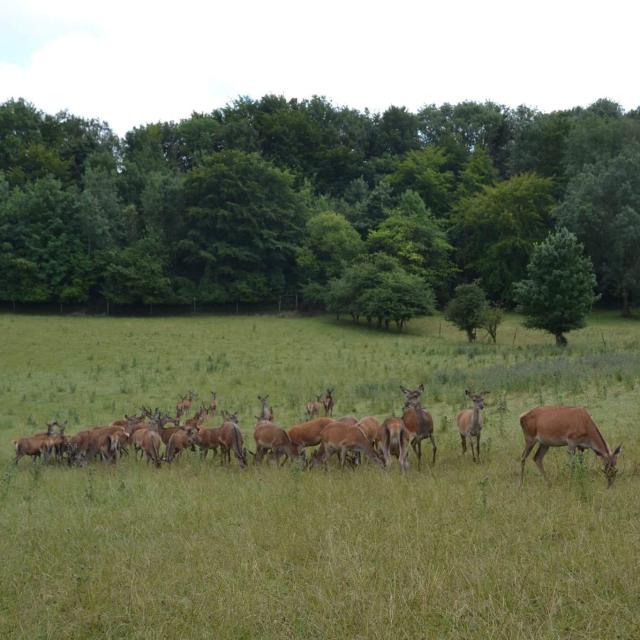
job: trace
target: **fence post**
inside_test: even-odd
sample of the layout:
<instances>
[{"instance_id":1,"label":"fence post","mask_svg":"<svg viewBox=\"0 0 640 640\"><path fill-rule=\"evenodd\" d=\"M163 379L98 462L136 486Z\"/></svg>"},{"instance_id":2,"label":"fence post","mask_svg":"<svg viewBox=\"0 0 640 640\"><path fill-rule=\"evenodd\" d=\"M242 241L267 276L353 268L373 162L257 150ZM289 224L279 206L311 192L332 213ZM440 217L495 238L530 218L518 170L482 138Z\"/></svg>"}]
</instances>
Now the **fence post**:
<instances>
[{"instance_id":1,"label":"fence post","mask_svg":"<svg viewBox=\"0 0 640 640\"><path fill-rule=\"evenodd\" d=\"M194 296L193 301L193 312L196 313L196 299Z\"/></svg>"},{"instance_id":2,"label":"fence post","mask_svg":"<svg viewBox=\"0 0 640 640\"><path fill-rule=\"evenodd\" d=\"M107 298L106 305L106 315L108 316L110 312L110 304L108 299Z\"/></svg>"},{"instance_id":3,"label":"fence post","mask_svg":"<svg viewBox=\"0 0 640 640\"><path fill-rule=\"evenodd\" d=\"M236 316L239 312L239 304L240 303L236 302Z\"/></svg>"},{"instance_id":4,"label":"fence post","mask_svg":"<svg viewBox=\"0 0 640 640\"><path fill-rule=\"evenodd\" d=\"M295 296L295 310L298 311L298 294L296 291Z\"/></svg>"},{"instance_id":5,"label":"fence post","mask_svg":"<svg viewBox=\"0 0 640 640\"><path fill-rule=\"evenodd\" d=\"M278 312L280 315L282 308L282 296L279 296L278 303Z\"/></svg>"}]
</instances>

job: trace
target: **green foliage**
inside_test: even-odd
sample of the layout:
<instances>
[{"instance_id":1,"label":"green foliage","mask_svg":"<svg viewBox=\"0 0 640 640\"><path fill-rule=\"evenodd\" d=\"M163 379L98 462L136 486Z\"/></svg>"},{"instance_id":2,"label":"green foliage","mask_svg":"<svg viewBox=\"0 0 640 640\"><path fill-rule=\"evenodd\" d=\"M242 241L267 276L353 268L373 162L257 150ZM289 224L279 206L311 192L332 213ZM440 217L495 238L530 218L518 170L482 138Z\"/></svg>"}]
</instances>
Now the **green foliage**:
<instances>
[{"instance_id":1,"label":"green foliage","mask_svg":"<svg viewBox=\"0 0 640 640\"><path fill-rule=\"evenodd\" d=\"M389 182L399 193L410 189L418 193L426 205L438 217L444 217L449 210L451 195L454 185L454 174L446 168L449 162L449 158L443 148L433 147L428 147L422 150L408 152L404 158L399 162L396 169L388 178Z\"/></svg>"},{"instance_id":2,"label":"green foliage","mask_svg":"<svg viewBox=\"0 0 640 640\"><path fill-rule=\"evenodd\" d=\"M370 253L384 253L398 259L403 268L427 281L433 290L444 291L454 274L454 267L450 257L452 250L440 223L433 216L417 193L409 190L403 193L399 200L397 207L388 211L387 216L377 229L370 232L366 242Z\"/></svg>"},{"instance_id":3,"label":"green foliage","mask_svg":"<svg viewBox=\"0 0 640 640\"><path fill-rule=\"evenodd\" d=\"M324 284L330 279L339 277L345 266L354 260L364 250L364 244L357 232L345 217L329 210L315 215L307 221L302 243L297 252L297 260L302 276L309 280Z\"/></svg>"},{"instance_id":4,"label":"green foliage","mask_svg":"<svg viewBox=\"0 0 640 640\"><path fill-rule=\"evenodd\" d=\"M488 304L484 290L476 283L462 284L457 286L453 297L447 306L445 312L445 318L466 333L469 342L475 342L477 329L485 325L487 320Z\"/></svg>"},{"instance_id":5,"label":"green foliage","mask_svg":"<svg viewBox=\"0 0 640 640\"><path fill-rule=\"evenodd\" d=\"M178 256L184 266L183 274L197 283L199 299L217 302L233 302L238 300L259 301L282 291L293 278L296 248L301 241L306 215L302 198L294 189L291 173L279 169L257 155L236 151L225 151L206 158L188 173L185 180L185 194L186 216L184 226L185 232L177 247Z\"/></svg>"},{"instance_id":6,"label":"green foliage","mask_svg":"<svg viewBox=\"0 0 640 640\"><path fill-rule=\"evenodd\" d=\"M375 318L378 327L384 325L387 329L392 320L401 330L411 318L417 315L433 313L435 306L434 296L430 287L420 277L406 272L394 258L381 254L375 254L364 258L346 269L341 278L332 281L326 295L327 308L339 316L344 313L350 314L355 322L364 317L370 325Z\"/></svg>"},{"instance_id":7,"label":"green foliage","mask_svg":"<svg viewBox=\"0 0 640 640\"><path fill-rule=\"evenodd\" d=\"M516 298L526 317L526 326L545 330L556 336L556 343L561 346L566 344L565 332L584 327L586 317L597 297L594 293L596 282L590 259L584 256L582 246L571 232L564 228L551 235L543 242L535 246L532 257L527 269L529 278L516 284L515 289Z\"/></svg>"},{"instance_id":8,"label":"green foliage","mask_svg":"<svg viewBox=\"0 0 640 640\"><path fill-rule=\"evenodd\" d=\"M565 200L555 209L554 214L558 225L567 227L584 243L586 250L592 261L602 290L622 300L624 314L629 316L632 296L640 294L640 253L638 249L640 242L640 145L628 145L622 153L610 159L603 159L586 167L569 182Z\"/></svg>"},{"instance_id":9,"label":"green foliage","mask_svg":"<svg viewBox=\"0 0 640 640\"><path fill-rule=\"evenodd\" d=\"M459 248L458 259L462 270L470 277L479 277L484 288L492 298L501 301L512 301L512 283L525 276L527 262L535 242L545 237L550 225L550 211L553 205L552 180L533 174L524 174L485 188L480 192L461 201L457 206L452 217L454 228L452 235Z\"/></svg>"},{"instance_id":10,"label":"green foliage","mask_svg":"<svg viewBox=\"0 0 640 640\"><path fill-rule=\"evenodd\" d=\"M398 259L403 268L428 282L444 304L457 280L479 279L493 301L513 303L512 283L524 277L534 241L541 241L550 229L549 209L558 205L558 219L581 239L595 266L600 291L608 300L621 297L626 315L639 292L640 266L634 249L639 238L637 146L640 142L640 116L605 98L585 108L542 113L522 105L514 110L491 102L427 105L416 113L397 105L375 114L339 106L320 96L302 100L269 94L257 99L243 97L209 113L195 113L180 122L158 122L133 128L120 141L103 121L80 118L66 112L48 116L21 98L0 104L0 277L0 300L99 302L113 257L110 282L127 282L118 253L153 237L161 265L155 274L170 281L169 288L153 285L147 295L156 300L160 291L168 292L165 302L197 300L214 303L257 303L303 289L319 304L324 285L362 251L353 228L371 253L381 252ZM137 285L132 287L134 299L144 297ZM328 211L345 219L321 217ZM155 276L141 278L141 282L155 282Z\"/></svg>"}]
</instances>

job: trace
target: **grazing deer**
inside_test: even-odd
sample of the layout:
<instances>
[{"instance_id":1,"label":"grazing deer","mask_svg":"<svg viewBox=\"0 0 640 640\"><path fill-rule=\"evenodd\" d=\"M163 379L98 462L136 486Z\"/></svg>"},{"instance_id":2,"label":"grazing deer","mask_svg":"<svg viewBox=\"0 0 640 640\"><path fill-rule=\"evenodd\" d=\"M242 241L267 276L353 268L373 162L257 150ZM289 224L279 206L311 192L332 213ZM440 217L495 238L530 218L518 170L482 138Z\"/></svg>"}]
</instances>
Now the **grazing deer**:
<instances>
[{"instance_id":1,"label":"grazing deer","mask_svg":"<svg viewBox=\"0 0 640 640\"><path fill-rule=\"evenodd\" d=\"M161 454L162 440L158 432L158 422L152 422L150 427L137 430L132 436L133 443L146 459L148 463L153 463L156 468L161 467Z\"/></svg>"},{"instance_id":2,"label":"grazing deer","mask_svg":"<svg viewBox=\"0 0 640 640\"><path fill-rule=\"evenodd\" d=\"M325 412L325 416L330 415L332 416L333 408L335 404L333 396L335 389L333 388L328 388L325 393L325 395L322 400L322 404Z\"/></svg>"},{"instance_id":3,"label":"grazing deer","mask_svg":"<svg viewBox=\"0 0 640 640\"><path fill-rule=\"evenodd\" d=\"M390 465L392 455L397 456L402 471L408 470L409 466L408 458L409 450L409 443L411 438L411 434L404 424L401 418L394 417L389 417L382 423L381 432L382 449L386 467Z\"/></svg>"},{"instance_id":4,"label":"grazing deer","mask_svg":"<svg viewBox=\"0 0 640 640\"><path fill-rule=\"evenodd\" d=\"M181 400L177 403L176 408L176 412L179 417L186 413L191 409L193 399L195 395L193 391L190 390L187 395L181 396Z\"/></svg>"},{"instance_id":5,"label":"grazing deer","mask_svg":"<svg viewBox=\"0 0 640 640\"><path fill-rule=\"evenodd\" d=\"M209 403L209 412L208 410L209 415L214 416L216 415L217 411L217 398L216 400L217 393L213 390L210 392L211 396Z\"/></svg>"},{"instance_id":6,"label":"grazing deer","mask_svg":"<svg viewBox=\"0 0 640 640\"><path fill-rule=\"evenodd\" d=\"M258 396L258 400L259 400L261 404L260 415L255 418L260 421L272 422L274 418L273 407L267 407L267 400L269 396L268 395L264 397Z\"/></svg>"},{"instance_id":7,"label":"grazing deer","mask_svg":"<svg viewBox=\"0 0 640 640\"><path fill-rule=\"evenodd\" d=\"M198 430L193 426L186 426L182 427L179 427L171 436L168 442L165 459L167 463L171 463L175 459L181 454L183 450L192 446L197 442Z\"/></svg>"},{"instance_id":8,"label":"grazing deer","mask_svg":"<svg viewBox=\"0 0 640 640\"><path fill-rule=\"evenodd\" d=\"M473 409L466 409L459 412L456 419L461 438L462 453L465 454L467 447L467 437L470 442L473 461L479 461L480 457L480 439L483 422L482 410L484 409L484 397L490 391L483 391L477 394L465 389L465 395L471 399L473 403ZM473 440L475 436L476 442L476 447L474 452Z\"/></svg>"},{"instance_id":9,"label":"grazing deer","mask_svg":"<svg viewBox=\"0 0 640 640\"><path fill-rule=\"evenodd\" d=\"M344 467L348 454L364 454L373 462L382 467L383 463L374 450L364 432L360 429L344 423L334 422L324 428L320 436L320 446L311 459L313 464L323 464L326 469L328 459L335 453L339 454L341 467Z\"/></svg>"},{"instance_id":10,"label":"grazing deer","mask_svg":"<svg viewBox=\"0 0 640 640\"><path fill-rule=\"evenodd\" d=\"M262 421L256 427L254 431L254 438L256 446L256 452L254 460L255 464L260 463L266 453L270 452L278 465L281 456L284 455L283 464L289 459L299 458L301 455L299 448L291 439L287 432L283 429L269 422Z\"/></svg>"},{"instance_id":11,"label":"grazing deer","mask_svg":"<svg viewBox=\"0 0 640 640\"><path fill-rule=\"evenodd\" d=\"M404 411L402 416L402 420L406 427L412 434L411 445L418 459L418 468L421 469L421 460L422 454L421 447L421 443L423 439L429 438L432 444L433 450L432 464L435 464L437 448L433 434L434 427L432 415L423 409L420 403L420 399L424 389L424 385L420 384L416 389L412 390L402 386L400 387L405 397Z\"/></svg>"},{"instance_id":12,"label":"grazing deer","mask_svg":"<svg viewBox=\"0 0 640 640\"><path fill-rule=\"evenodd\" d=\"M315 419L307 421L303 423L295 425L288 429L288 434L292 442L300 449L311 446L319 445L320 441L320 434L325 427L333 422L332 418L324 417L320 417Z\"/></svg>"},{"instance_id":13,"label":"grazing deer","mask_svg":"<svg viewBox=\"0 0 640 640\"><path fill-rule=\"evenodd\" d=\"M319 416L320 411L322 408L321 395L316 395L316 401L312 401L305 404L305 414L309 420L313 420L313 418Z\"/></svg>"},{"instance_id":14,"label":"grazing deer","mask_svg":"<svg viewBox=\"0 0 640 640\"><path fill-rule=\"evenodd\" d=\"M622 448L620 444L612 453L592 418L584 408L560 406L541 406L523 413L519 418L525 441L525 446L521 459L521 475L520 484L523 484L526 459L535 445L540 444L534 456L534 461L546 482L550 484L544 469L542 461L550 447L567 446L572 455L578 450L590 449L603 460L603 472L610 487L617 474L617 460Z\"/></svg>"},{"instance_id":15,"label":"grazing deer","mask_svg":"<svg viewBox=\"0 0 640 640\"><path fill-rule=\"evenodd\" d=\"M220 442L222 463L226 460L229 464L231 460L231 451L233 450L236 457L241 467L246 467L247 463L245 450L243 444L243 438L238 425L237 413L225 414L226 420L220 428L219 435Z\"/></svg>"}]
</instances>

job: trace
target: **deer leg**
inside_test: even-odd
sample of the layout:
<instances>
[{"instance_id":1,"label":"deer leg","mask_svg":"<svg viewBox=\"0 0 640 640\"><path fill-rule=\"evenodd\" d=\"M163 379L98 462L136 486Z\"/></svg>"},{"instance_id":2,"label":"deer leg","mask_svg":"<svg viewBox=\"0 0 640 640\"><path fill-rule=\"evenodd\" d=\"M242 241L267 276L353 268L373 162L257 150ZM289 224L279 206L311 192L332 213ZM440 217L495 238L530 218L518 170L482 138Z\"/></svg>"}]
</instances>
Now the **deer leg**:
<instances>
[{"instance_id":1,"label":"deer leg","mask_svg":"<svg viewBox=\"0 0 640 640\"><path fill-rule=\"evenodd\" d=\"M460 435L461 439L462 455L466 454L467 446L466 441L466 437L465 435L461 433Z\"/></svg>"},{"instance_id":2,"label":"deer leg","mask_svg":"<svg viewBox=\"0 0 640 640\"><path fill-rule=\"evenodd\" d=\"M526 460L536 443L535 439L526 442L521 458L521 471L520 486L524 485L523 484L524 478L524 471Z\"/></svg>"},{"instance_id":3,"label":"deer leg","mask_svg":"<svg viewBox=\"0 0 640 640\"><path fill-rule=\"evenodd\" d=\"M478 460L479 463L480 459L480 433L478 433L476 437L476 448Z\"/></svg>"},{"instance_id":4,"label":"deer leg","mask_svg":"<svg viewBox=\"0 0 640 640\"><path fill-rule=\"evenodd\" d=\"M433 450L432 459L432 465L434 465L436 460L437 447L436 444L433 434L432 433L429 437L429 438L431 442Z\"/></svg>"},{"instance_id":5,"label":"deer leg","mask_svg":"<svg viewBox=\"0 0 640 640\"><path fill-rule=\"evenodd\" d=\"M420 471L421 467L421 458L422 454L421 449L421 440L416 437L412 440L412 445L418 459L418 468Z\"/></svg>"},{"instance_id":6,"label":"deer leg","mask_svg":"<svg viewBox=\"0 0 640 640\"><path fill-rule=\"evenodd\" d=\"M548 478L544 469L542 461L548 450L550 446L541 444L534 455L534 460L547 484L550 486L550 482Z\"/></svg>"},{"instance_id":7,"label":"deer leg","mask_svg":"<svg viewBox=\"0 0 640 640\"><path fill-rule=\"evenodd\" d=\"M340 455L339 453L341 469L344 469L346 460L346 448L342 447L340 450Z\"/></svg>"}]
</instances>

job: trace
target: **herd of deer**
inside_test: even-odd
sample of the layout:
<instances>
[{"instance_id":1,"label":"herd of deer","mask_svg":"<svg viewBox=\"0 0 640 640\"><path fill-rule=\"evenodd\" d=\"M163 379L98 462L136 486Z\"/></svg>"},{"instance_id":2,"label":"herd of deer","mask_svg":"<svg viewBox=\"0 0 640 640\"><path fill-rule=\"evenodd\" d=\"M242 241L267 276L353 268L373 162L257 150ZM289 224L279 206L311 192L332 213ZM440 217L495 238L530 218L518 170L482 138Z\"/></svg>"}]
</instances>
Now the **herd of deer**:
<instances>
[{"instance_id":1,"label":"herd of deer","mask_svg":"<svg viewBox=\"0 0 640 640\"><path fill-rule=\"evenodd\" d=\"M110 425L90 428L69 437L65 435L66 422L48 422L46 432L14 440L17 462L25 455L46 461L66 461L71 465L84 465L96 459L113 464L132 447L136 454L158 467L164 462L171 463L185 450L199 448L205 459L210 449L214 456L220 451L221 464L230 463L232 451L241 467L247 466L249 453L257 464L268 455L278 466L289 460L298 460L306 466L326 465L334 454L339 456L340 466L360 464L362 456L381 467L389 466L393 457L397 458L402 471L407 470L410 449L414 450L420 469L422 456L422 441L428 439L432 446L432 465L437 460L433 417L420 405L424 387L421 383L415 390L400 386L405 399L402 417L388 417L381 423L373 415L359 419L351 415L333 419L334 388L305 405L306 421L286 430L274 424L274 408L267 405L268 396L258 396L260 411L254 431L255 453L247 450L238 422L238 413L221 411L223 421L220 427L205 427L206 420L218 413L216 393L212 391L208 404L203 403L192 417L182 420L191 410L195 394L192 390L177 403L175 417L143 407L141 414L114 421ZM524 413L519 417L526 445L521 458L521 483L523 482L526 459L537 444L534 460L544 479L548 481L542 462L550 447L567 446L571 453L590 449L603 460L603 471L610 486L615 478L621 446L611 451L588 412L584 408L557 406L541 406ZM484 398L489 392L472 393L465 392L473 407L458 412L457 419L463 455L469 442L474 463L480 459L480 440L483 423ZM317 447L308 458L305 452L312 447ZM323 409L324 417L318 416Z\"/></svg>"}]
</instances>

